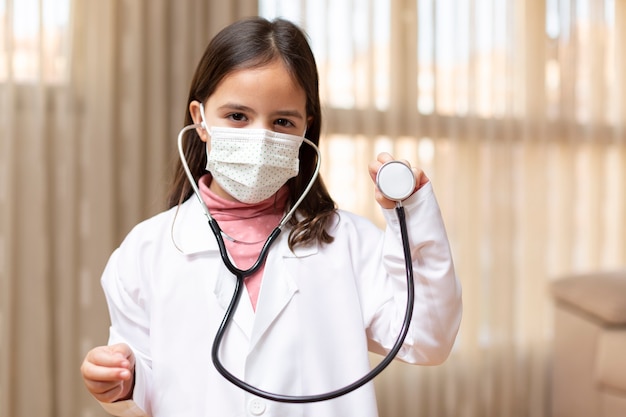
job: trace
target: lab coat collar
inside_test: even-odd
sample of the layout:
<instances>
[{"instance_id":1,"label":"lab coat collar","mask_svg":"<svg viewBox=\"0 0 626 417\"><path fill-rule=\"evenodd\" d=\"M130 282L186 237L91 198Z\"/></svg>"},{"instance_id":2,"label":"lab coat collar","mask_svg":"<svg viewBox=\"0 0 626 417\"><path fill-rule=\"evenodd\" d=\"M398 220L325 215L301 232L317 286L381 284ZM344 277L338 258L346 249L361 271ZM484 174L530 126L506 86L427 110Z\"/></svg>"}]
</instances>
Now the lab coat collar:
<instances>
[{"instance_id":1,"label":"lab coat collar","mask_svg":"<svg viewBox=\"0 0 626 417\"><path fill-rule=\"evenodd\" d=\"M174 212L171 229L171 238L176 248L182 253L186 255L191 255L202 252L213 250L219 250L216 240L203 209L198 200L193 196L177 207L173 208Z\"/></svg>"},{"instance_id":2,"label":"lab coat collar","mask_svg":"<svg viewBox=\"0 0 626 417\"><path fill-rule=\"evenodd\" d=\"M218 251L219 249L215 238L202 207L197 199L192 197L179 206L172 209L175 210L171 228L171 233L172 241L179 251L186 255L191 255L208 251ZM308 256L317 252L318 248L316 244L296 247L293 253L289 248L287 242L289 229L285 228L281 233L270 252L278 250L281 256L288 258Z\"/></svg>"},{"instance_id":3,"label":"lab coat collar","mask_svg":"<svg viewBox=\"0 0 626 417\"><path fill-rule=\"evenodd\" d=\"M244 289L233 319L235 324L240 328L250 341L250 349L254 348L271 325L287 305L298 289L292 273L287 270L286 262L280 261L289 258L307 257L318 252L318 245L314 244L296 248L293 253L287 245L289 230L285 229L277 238L269 252L258 302L256 312L253 309L246 289ZM174 216L172 227L172 239L177 248L185 255L191 255L203 252L220 251L202 207L198 201L193 196L178 207L178 211ZM222 262L215 281L214 293L221 307L225 310L230 302L235 288L235 278Z\"/></svg>"}]
</instances>

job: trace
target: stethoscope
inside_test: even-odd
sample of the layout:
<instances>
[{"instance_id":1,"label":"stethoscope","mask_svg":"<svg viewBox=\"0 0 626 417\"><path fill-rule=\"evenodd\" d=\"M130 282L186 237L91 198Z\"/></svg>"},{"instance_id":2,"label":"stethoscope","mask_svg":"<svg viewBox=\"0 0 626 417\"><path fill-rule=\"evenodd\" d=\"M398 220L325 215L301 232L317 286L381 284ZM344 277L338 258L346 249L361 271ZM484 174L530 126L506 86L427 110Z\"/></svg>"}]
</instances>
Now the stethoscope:
<instances>
[{"instance_id":1,"label":"stethoscope","mask_svg":"<svg viewBox=\"0 0 626 417\"><path fill-rule=\"evenodd\" d=\"M260 389L238 378L226 369L220 361L219 352L223 338L233 318L243 291L245 278L255 273L265 262L269 250L284 226L308 193L318 176L321 163L321 155L317 145L303 137L304 142L313 147L317 154L317 163L313 174L302 195L267 238L256 261L250 268L243 270L236 267L231 261L224 242L224 238L234 240L223 232L217 222L211 215L200 194L198 187L188 166L182 144L184 134L187 130L204 127L204 124L192 124L183 128L178 135L178 148L181 162L191 186L208 220L209 225L216 239L222 260L229 271L236 277L235 288L231 299L215 337L212 347L212 362L219 373L234 385L251 394L269 400L286 403L308 403L324 401L339 397L356 390L376 377L391 363L401 348L408 332L412 316L415 296L414 291L413 271L404 209L401 202L413 193L415 186L415 177L411 169L405 164L399 161L390 161L382 165L377 174L376 181L378 189L387 198L396 202L396 211L400 225L405 263L407 283L407 301L403 323L398 336L393 346L381 362L361 378L346 386L329 392L314 395L296 396L271 393Z\"/></svg>"}]
</instances>

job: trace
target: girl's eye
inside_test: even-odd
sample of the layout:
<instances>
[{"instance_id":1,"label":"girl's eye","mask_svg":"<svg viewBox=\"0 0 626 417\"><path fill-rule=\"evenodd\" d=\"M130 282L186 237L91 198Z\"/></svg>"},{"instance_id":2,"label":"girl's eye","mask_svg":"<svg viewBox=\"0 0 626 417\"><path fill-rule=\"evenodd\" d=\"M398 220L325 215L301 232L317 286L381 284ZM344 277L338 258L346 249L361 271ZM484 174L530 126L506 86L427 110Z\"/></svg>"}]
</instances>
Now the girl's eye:
<instances>
[{"instance_id":1,"label":"girl's eye","mask_svg":"<svg viewBox=\"0 0 626 417\"><path fill-rule=\"evenodd\" d=\"M228 118L234 121L243 121L247 120L246 116L242 113L233 113L228 115Z\"/></svg>"},{"instance_id":2,"label":"girl's eye","mask_svg":"<svg viewBox=\"0 0 626 417\"><path fill-rule=\"evenodd\" d=\"M295 125L290 121L286 119L279 119L274 122L274 123L279 126L282 127L295 127Z\"/></svg>"}]
</instances>

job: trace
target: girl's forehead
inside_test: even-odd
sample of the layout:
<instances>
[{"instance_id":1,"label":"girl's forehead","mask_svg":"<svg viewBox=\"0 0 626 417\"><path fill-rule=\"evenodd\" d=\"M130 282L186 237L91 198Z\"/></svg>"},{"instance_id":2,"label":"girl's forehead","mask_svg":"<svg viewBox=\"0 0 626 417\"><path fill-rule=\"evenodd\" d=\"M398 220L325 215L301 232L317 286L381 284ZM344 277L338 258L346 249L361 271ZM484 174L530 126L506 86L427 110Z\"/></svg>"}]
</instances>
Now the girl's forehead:
<instances>
[{"instance_id":1,"label":"girl's forehead","mask_svg":"<svg viewBox=\"0 0 626 417\"><path fill-rule=\"evenodd\" d=\"M306 106L306 93L282 61L277 60L261 66L238 69L231 72L222 79L213 93L209 98L209 101L231 101L235 100L247 105L254 104L272 103L302 107Z\"/></svg>"}]
</instances>

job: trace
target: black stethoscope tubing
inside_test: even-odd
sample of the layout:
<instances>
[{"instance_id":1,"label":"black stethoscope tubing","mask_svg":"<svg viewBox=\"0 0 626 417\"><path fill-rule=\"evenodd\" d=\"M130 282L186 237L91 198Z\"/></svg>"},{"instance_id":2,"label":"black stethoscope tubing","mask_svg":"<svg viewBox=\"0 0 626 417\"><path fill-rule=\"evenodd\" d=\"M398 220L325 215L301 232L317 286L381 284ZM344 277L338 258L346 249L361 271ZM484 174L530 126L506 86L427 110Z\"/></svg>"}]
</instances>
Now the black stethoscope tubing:
<instances>
[{"instance_id":1,"label":"black stethoscope tubing","mask_svg":"<svg viewBox=\"0 0 626 417\"><path fill-rule=\"evenodd\" d=\"M198 188L187 164L182 144L184 133L188 130L205 126L199 124L184 126L178 134L178 149L182 164L191 186L206 215L210 227L216 239L222 260L227 268L236 278L235 289L216 334L212 347L212 362L219 373L232 384L249 393L268 400L286 403L309 403L330 400L352 392L370 381L382 372L393 360L401 348L408 333L412 317L415 300L412 260L409 246L405 214L401 201L412 192L414 183L410 169L393 161L384 165L379 170L379 177L384 166L389 165L394 167L386 171L392 174L384 180L377 178L379 186L383 184L392 191L390 195L383 193L389 198L396 201L396 211L400 226L407 281L407 300L405 313L401 329L393 346L380 363L361 378L342 388L325 393L301 396L294 396L272 393L260 389L236 377L224 367L219 358L219 350L225 334L233 318L244 289L244 279L258 270L265 261L270 248L286 223L310 189L319 172L321 155L316 145L306 138L302 139L316 150L318 157L317 166L311 179L303 194L268 237L265 242L256 261L249 269L243 270L236 267L231 261L224 242L223 233L217 222L210 214L200 195ZM401 170L408 169L409 175L408 181L396 181L396 178L408 178L396 170L401 166Z\"/></svg>"},{"instance_id":2,"label":"black stethoscope tubing","mask_svg":"<svg viewBox=\"0 0 626 417\"><path fill-rule=\"evenodd\" d=\"M266 241L255 264L247 270L238 269L230 260L225 246L220 227L215 220L211 219L209 224L216 238L222 259L226 266L236 277L235 290L216 334L212 348L212 360L215 367L222 376L236 386L256 396L269 400L286 403L309 403L330 400L347 394L359 388L370 381L383 371L393 360L401 348L408 332L411 321L415 299L414 290L413 272L410 249L408 243L408 236L404 209L399 202L396 209L401 231L407 280L407 302L403 324L395 343L391 349L381 362L369 372L359 379L344 387L327 393L301 396L294 396L272 393L259 389L236 377L223 366L219 358L219 350L224 336L232 320L243 291L245 278L256 272L266 259L270 247L281 232L280 228L275 228Z\"/></svg>"}]
</instances>

